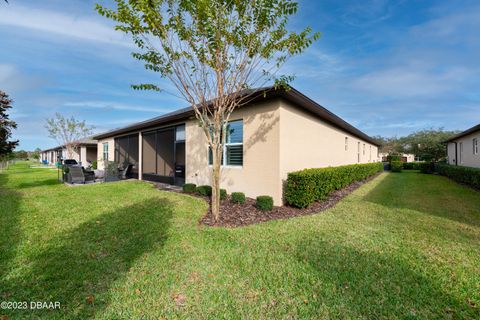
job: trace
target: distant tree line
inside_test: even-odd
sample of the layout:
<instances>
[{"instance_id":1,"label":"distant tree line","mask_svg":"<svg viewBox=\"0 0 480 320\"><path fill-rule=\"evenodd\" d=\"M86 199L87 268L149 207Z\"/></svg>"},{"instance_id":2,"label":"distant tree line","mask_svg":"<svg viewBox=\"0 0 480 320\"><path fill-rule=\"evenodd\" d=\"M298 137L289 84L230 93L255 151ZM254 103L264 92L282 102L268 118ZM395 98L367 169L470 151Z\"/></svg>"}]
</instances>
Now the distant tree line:
<instances>
[{"instance_id":1,"label":"distant tree line","mask_svg":"<svg viewBox=\"0 0 480 320\"><path fill-rule=\"evenodd\" d=\"M403 137L387 137L377 136L373 137L382 145L379 152L390 154L400 154L404 153L413 154L422 160L429 161L437 161L445 159L447 155L445 141L447 140L459 132L460 131L448 131L441 128L436 129L433 128L429 129L417 131Z\"/></svg>"}]
</instances>

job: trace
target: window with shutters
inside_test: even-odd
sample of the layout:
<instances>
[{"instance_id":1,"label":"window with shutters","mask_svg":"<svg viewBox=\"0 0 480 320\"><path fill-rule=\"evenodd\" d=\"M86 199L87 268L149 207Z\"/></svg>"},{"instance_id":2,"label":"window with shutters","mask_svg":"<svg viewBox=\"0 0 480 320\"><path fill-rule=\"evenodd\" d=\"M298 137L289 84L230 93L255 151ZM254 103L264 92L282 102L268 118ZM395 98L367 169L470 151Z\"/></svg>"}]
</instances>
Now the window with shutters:
<instances>
[{"instance_id":1,"label":"window with shutters","mask_svg":"<svg viewBox=\"0 0 480 320\"><path fill-rule=\"evenodd\" d=\"M222 161L222 165L229 166L234 166L239 167L243 166L243 120L236 120L228 123L223 152ZM208 149L208 162L210 166L213 162L213 157L212 152L210 146Z\"/></svg>"}]
</instances>

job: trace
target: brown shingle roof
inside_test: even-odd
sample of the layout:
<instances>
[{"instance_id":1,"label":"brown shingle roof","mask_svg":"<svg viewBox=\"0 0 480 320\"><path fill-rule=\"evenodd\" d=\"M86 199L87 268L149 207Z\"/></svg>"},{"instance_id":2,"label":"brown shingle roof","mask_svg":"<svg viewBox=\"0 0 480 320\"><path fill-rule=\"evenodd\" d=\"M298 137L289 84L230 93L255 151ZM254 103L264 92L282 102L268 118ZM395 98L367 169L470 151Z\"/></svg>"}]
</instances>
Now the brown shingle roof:
<instances>
[{"instance_id":1,"label":"brown shingle roof","mask_svg":"<svg viewBox=\"0 0 480 320\"><path fill-rule=\"evenodd\" d=\"M253 94L249 104L256 102L264 101L275 98L282 98L291 102L296 106L306 110L334 126L377 146L381 145L377 141L334 114L322 106L292 87L288 90L282 89L276 89L273 87L266 87L246 91L246 94ZM121 128L102 133L94 136L93 139L101 139L131 132L133 131L142 130L171 122L187 119L195 115L192 107L187 107L167 114Z\"/></svg>"}]
</instances>

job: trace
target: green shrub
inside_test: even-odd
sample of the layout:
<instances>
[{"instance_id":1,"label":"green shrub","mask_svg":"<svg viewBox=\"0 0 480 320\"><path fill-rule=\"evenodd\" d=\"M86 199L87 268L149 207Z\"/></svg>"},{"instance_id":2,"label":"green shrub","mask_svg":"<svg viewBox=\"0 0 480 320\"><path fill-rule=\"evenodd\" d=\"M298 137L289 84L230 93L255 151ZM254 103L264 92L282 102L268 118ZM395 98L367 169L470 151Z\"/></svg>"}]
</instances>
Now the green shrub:
<instances>
[{"instance_id":1,"label":"green shrub","mask_svg":"<svg viewBox=\"0 0 480 320\"><path fill-rule=\"evenodd\" d=\"M400 161L402 160L400 155L388 155L387 157L387 161L389 162Z\"/></svg>"},{"instance_id":2,"label":"green shrub","mask_svg":"<svg viewBox=\"0 0 480 320\"><path fill-rule=\"evenodd\" d=\"M94 160L92 163L92 169L96 170L98 168L98 164L97 160Z\"/></svg>"},{"instance_id":3,"label":"green shrub","mask_svg":"<svg viewBox=\"0 0 480 320\"><path fill-rule=\"evenodd\" d=\"M224 189L220 189L220 200L225 200L227 197L227 191Z\"/></svg>"},{"instance_id":4,"label":"green shrub","mask_svg":"<svg viewBox=\"0 0 480 320\"><path fill-rule=\"evenodd\" d=\"M256 207L261 210L264 211L269 211L273 209L273 198L270 196L262 195L264 196L257 196L256 201Z\"/></svg>"},{"instance_id":5,"label":"green shrub","mask_svg":"<svg viewBox=\"0 0 480 320\"><path fill-rule=\"evenodd\" d=\"M234 203L242 204L245 203L245 194L242 192L232 192L231 197L231 201Z\"/></svg>"},{"instance_id":6,"label":"green shrub","mask_svg":"<svg viewBox=\"0 0 480 320\"><path fill-rule=\"evenodd\" d=\"M324 168L306 169L300 171L292 172L288 174L285 192L285 199L288 204L296 207L303 208L308 206L313 202L324 199L332 192L345 187L354 182L363 180L379 172L383 171L383 162L360 164Z\"/></svg>"},{"instance_id":7,"label":"green shrub","mask_svg":"<svg viewBox=\"0 0 480 320\"><path fill-rule=\"evenodd\" d=\"M419 163L417 162L404 162L403 165L403 170L419 170Z\"/></svg>"},{"instance_id":8,"label":"green shrub","mask_svg":"<svg viewBox=\"0 0 480 320\"><path fill-rule=\"evenodd\" d=\"M201 195L204 196L211 196L212 192L212 187L207 185L202 185L197 187L196 188L196 192Z\"/></svg>"},{"instance_id":9,"label":"green shrub","mask_svg":"<svg viewBox=\"0 0 480 320\"><path fill-rule=\"evenodd\" d=\"M435 171L439 174L447 177L457 182L465 184L475 188L480 189L480 169L467 167L450 165L446 164L438 164L438 162L435 166Z\"/></svg>"},{"instance_id":10,"label":"green shrub","mask_svg":"<svg viewBox=\"0 0 480 320\"><path fill-rule=\"evenodd\" d=\"M183 192L188 193L194 193L196 190L196 184L191 183L187 183L183 185Z\"/></svg>"},{"instance_id":11,"label":"green shrub","mask_svg":"<svg viewBox=\"0 0 480 320\"><path fill-rule=\"evenodd\" d=\"M426 174L430 174L434 172L434 163L432 162L423 162L419 164L419 168L421 172Z\"/></svg>"},{"instance_id":12,"label":"green shrub","mask_svg":"<svg viewBox=\"0 0 480 320\"><path fill-rule=\"evenodd\" d=\"M401 161L392 161L391 164L391 171L394 172L402 172L403 166L403 162Z\"/></svg>"}]
</instances>

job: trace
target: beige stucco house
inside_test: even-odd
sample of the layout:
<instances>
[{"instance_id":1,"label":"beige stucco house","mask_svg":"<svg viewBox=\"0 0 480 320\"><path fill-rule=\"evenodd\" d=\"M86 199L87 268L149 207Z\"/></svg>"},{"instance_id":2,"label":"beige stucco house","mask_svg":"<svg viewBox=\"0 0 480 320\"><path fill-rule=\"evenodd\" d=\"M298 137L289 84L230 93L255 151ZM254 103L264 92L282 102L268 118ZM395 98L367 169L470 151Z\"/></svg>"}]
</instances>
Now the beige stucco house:
<instances>
[{"instance_id":1,"label":"beige stucco house","mask_svg":"<svg viewBox=\"0 0 480 320\"><path fill-rule=\"evenodd\" d=\"M272 196L276 205L282 205L283 184L289 172L306 168L312 168L374 162L378 161L378 143L365 134L293 88L287 91L267 88L257 90L250 102L236 110L231 116L224 153L222 171L222 187L229 193L238 191L243 192L249 197L264 195ZM121 164L133 164L133 176L140 179L180 185L184 183L210 184L211 158L207 142L203 132L194 116L193 109L190 107L142 122L94 136L98 141L98 169L104 168L106 161L115 161Z\"/></svg>"},{"instance_id":2,"label":"beige stucco house","mask_svg":"<svg viewBox=\"0 0 480 320\"><path fill-rule=\"evenodd\" d=\"M447 148L448 164L455 165L471 167L480 168L480 124L479 124L458 134L447 141Z\"/></svg>"},{"instance_id":3,"label":"beige stucco house","mask_svg":"<svg viewBox=\"0 0 480 320\"><path fill-rule=\"evenodd\" d=\"M55 164L59 159L59 158L63 160L68 159L72 159L76 160L79 164L86 165L90 164L97 160L97 149L98 141L89 139L85 139L80 141L76 150L75 150L69 155L66 150L65 146L60 146L40 151L40 160L49 164Z\"/></svg>"}]
</instances>

